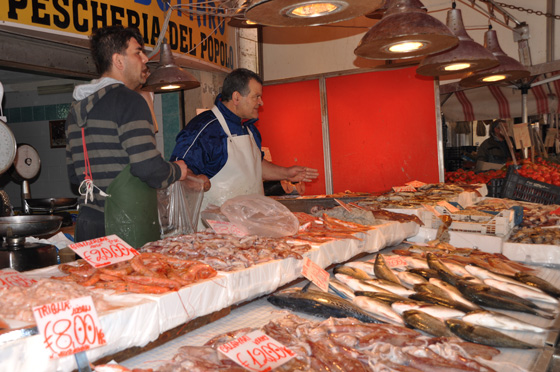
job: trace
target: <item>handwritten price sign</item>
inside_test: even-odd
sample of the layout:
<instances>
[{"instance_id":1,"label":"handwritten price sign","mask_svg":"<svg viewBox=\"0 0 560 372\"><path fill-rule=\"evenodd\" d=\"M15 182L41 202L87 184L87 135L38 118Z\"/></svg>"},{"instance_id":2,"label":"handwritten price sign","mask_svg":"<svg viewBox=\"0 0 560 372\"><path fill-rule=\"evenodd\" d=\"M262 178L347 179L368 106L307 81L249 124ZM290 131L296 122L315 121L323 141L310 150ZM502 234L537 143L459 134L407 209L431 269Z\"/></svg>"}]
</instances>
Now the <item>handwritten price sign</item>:
<instances>
[{"instance_id":1,"label":"handwritten price sign","mask_svg":"<svg viewBox=\"0 0 560 372\"><path fill-rule=\"evenodd\" d=\"M51 353L50 359L59 358L81 352L99 346L106 344L105 336L101 328L93 302L92 298L88 296L80 298L57 302L41 306L34 307L33 311L39 332L43 335L46 348Z\"/></svg>"},{"instance_id":2,"label":"handwritten price sign","mask_svg":"<svg viewBox=\"0 0 560 372\"><path fill-rule=\"evenodd\" d=\"M137 251L116 235L111 235L109 236L68 245L71 249L93 266L97 268L107 266L119 262L129 260L134 256L139 254Z\"/></svg>"},{"instance_id":3,"label":"handwritten price sign","mask_svg":"<svg viewBox=\"0 0 560 372\"><path fill-rule=\"evenodd\" d=\"M302 271L302 275L312 282L325 292L328 292L329 274L326 270L323 269L307 257L304 257Z\"/></svg>"},{"instance_id":4,"label":"handwritten price sign","mask_svg":"<svg viewBox=\"0 0 560 372\"><path fill-rule=\"evenodd\" d=\"M292 359L296 354L286 347L261 331L254 331L218 347L219 351L241 366L250 371L255 371L259 372L270 371Z\"/></svg>"},{"instance_id":5,"label":"handwritten price sign","mask_svg":"<svg viewBox=\"0 0 560 372\"><path fill-rule=\"evenodd\" d=\"M0 270L0 288L8 288L16 286L24 287L28 287L37 282L36 280L25 276L17 271L10 269L6 269L4 270Z\"/></svg>"}]
</instances>

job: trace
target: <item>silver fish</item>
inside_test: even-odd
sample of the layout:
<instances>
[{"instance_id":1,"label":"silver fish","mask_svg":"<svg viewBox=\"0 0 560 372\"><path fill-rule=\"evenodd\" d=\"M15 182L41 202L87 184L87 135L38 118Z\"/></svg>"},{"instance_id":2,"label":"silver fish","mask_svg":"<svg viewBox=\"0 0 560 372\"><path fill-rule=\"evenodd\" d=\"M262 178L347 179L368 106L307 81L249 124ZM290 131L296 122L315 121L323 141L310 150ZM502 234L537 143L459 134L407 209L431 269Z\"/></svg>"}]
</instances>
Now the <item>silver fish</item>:
<instances>
[{"instance_id":1,"label":"silver fish","mask_svg":"<svg viewBox=\"0 0 560 372\"><path fill-rule=\"evenodd\" d=\"M484 310L478 310L468 313L462 317L463 321L478 325L496 329L515 331L527 331L541 333L548 331L546 329L527 323L504 314L496 312Z\"/></svg>"},{"instance_id":2,"label":"silver fish","mask_svg":"<svg viewBox=\"0 0 560 372\"><path fill-rule=\"evenodd\" d=\"M406 271L403 271L395 273L401 282L405 287L412 288L415 284L426 283L426 279L419 275Z\"/></svg>"},{"instance_id":3,"label":"silver fish","mask_svg":"<svg viewBox=\"0 0 560 372\"><path fill-rule=\"evenodd\" d=\"M384 258L382 254L377 254L374 265L374 272L376 277L396 284L401 285L400 281L390 268L388 267Z\"/></svg>"},{"instance_id":4,"label":"silver fish","mask_svg":"<svg viewBox=\"0 0 560 372\"><path fill-rule=\"evenodd\" d=\"M451 329L451 331L464 340L494 347L515 348L523 349L538 348L538 346L526 343L487 327L480 326L457 319L449 319L445 321L447 326Z\"/></svg>"},{"instance_id":5,"label":"silver fish","mask_svg":"<svg viewBox=\"0 0 560 372\"><path fill-rule=\"evenodd\" d=\"M387 304L383 302L370 297L364 296L356 296L353 301L355 305L371 314L376 318L382 321L393 324L400 325L404 325L404 322L400 315L399 315Z\"/></svg>"},{"instance_id":6,"label":"silver fish","mask_svg":"<svg viewBox=\"0 0 560 372\"><path fill-rule=\"evenodd\" d=\"M359 291L354 292L355 296L362 296L371 297L377 300L382 301L390 305L395 302L404 302L409 301L413 302L414 301L405 297L395 294L388 292L379 292Z\"/></svg>"},{"instance_id":7,"label":"silver fish","mask_svg":"<svg viewBox=\"0 0 560 372\"><path fill-rule=\"evenodd\" d=\"M464 267L457 264L452 263L448 262L443 263L456 275L461 277L462 279L466 280L470 280L476 282L481 283L481 279L477 278L468 272Z\"/></svg>"},{"instance_id":8,"label":"silver fish","mask_svg":"<svg viewBox=\"0 0 560 372\"><path fill-rule=\"evenodd\" d=\"M402 296L407 297L415 293L413 290L410 290L403 286L398 284L381 279L373 278L365 281L371 284L382 288L387 290L391 292Z\"/></svg>"},{"instance_id":9,"label":"silver fish","mask_svg":"<svg viewBox=\"0 0 560 372\"><path fill-rule=\"evenodd\" d=\"M335 278L331 277L329 280L329 290L335 294L343 298L351 301L355 296L354 291L348 286L339 280Z\"/></svg>"},{"instance_id":10,"label":"silver fish","mask_svg":"<svg viewBox=\"0 0 560 372\"><path fill-rule=\"evenodd\" d=\"M508 283L526 286L527 288L531 288L531 286L520 282L511 278L498 274L494 273L490 271L474 265L466 265L465 268L470 274L482 280L489 279L493 279Z\"/></svg>"},{"instance_id":11,"label":"silver fish","mask_svg":"<svg viewBox=\"0 0 560 372\"><path fill-rule=\"evenodd\" d=\"M370 277L374 277L375 276L374 267L374 263L367 261L353 261L345 263L346 266L349 266L354 268L359 269L367 273Z\"/></svg>"},{"instance_id":12,"label":"silver fish","mask_svg":"<svg viewBox=\"0 0 560 372\"><path fill-rule=\"evenodd\" d=\"M345 265L339 265L341 266L337 266L333 269L333 273L337 274L338 273L349 275L358 279L362 279L362 280L371 278L371 276L369 275L364 271L360 269L353 267Z\"/></svg>"},{"instance_id":13,"label":"silver fish","mask_svg":"<svg viewBox=\"0 0 560 372\"><path fill-rule=\"evenodd\" d=\"M433 284L446 292L450 298L466 306L471 308L473 310L480 309L479 306L466 299L458 289L448 283L436 278L430 278L429 283Z\"/></svg>"},{"instance_id":14,"label":"silver fish","mask_svg":"<svg viewBox=\"0 0 560 372\"><path fill-rule=\"evenodd\" d=\"M357 279L348 275L339 273L335 274L335 278L339 280L345 284L349 287L354 291L360 291L381 292L386 292L390 293L390 291L372 284L367 281Z\"/></svg>"},{"instance_id":15,"label":"silver fish","mask_svg":"<svg viewBox=\"0 0 560 372\"><path fill-rule=\"evenodd\" d=\"M418 310L407 310L402 315L403 319L406 325L420 330L437 337L451 337L456 336L446 325L442 320L432 316L422 311Z\"/></svg>"},{"instance_id":16,"label":"silver fish","mask_svg":"<svg viewBox=\"0 0 560 372\"><path fill-rule=\"evenodd\" d=\"M443 262L432 253L428 253L427 258L428 266L432 269L436 270L441 279L449 283L449 284L456 285L457 281L462 278L453 273Z\"/></svg>"},{"instance_id":17,"label":"silver fish","mask_svg":"<svg viewBox=\"0 0 560 372\"><path fill-rule=\"evenodd\" d=\"M531 286L536 287L549 294L555 297L560 297L560 289L559 289L547 281L541 278L534 275L522 272L517 272L514 278L521 282Z\"/></svg>"},{"instance_id":18,"label":"silver fish","mask_svg":"<svg viewBox=\"0 0 560 372\"><path fill-rule=\"evenodd\" d=\"M394 311L402 315L405 311L414 310L419 310L424 312L434 317L444 320L452 318L459 318L463 317L466 313L462 311L444 306L428 304L417 303L410 301L395 301L391 306Z\"/></svg>"},{"instance_id":19,"label":"silver fish","mask_svg":"<svg viewBox=\"0 0 560 372\"><path fill-rule=\"evenodd\" d=\"M424 260L408 256L402 256L403 260L404 259L407 264L409 269L429 269L429 267L426 261L427 260Z\"/></svg>"},{"instance_id":20,"label":"silver fish","mask_svg":"<svg viewBox=\"0 0 560 372\"><path fill-rule=\"evenodd\" d=\"M494 287L501 290L506 291L525 299L534 300L552 304L556 305L559 303L557 299L545 293L536 287L532 288L527 288L524 286L519 285L500 281L493 279L485 279L484 284Z\"/></svg>"}]
</instances>

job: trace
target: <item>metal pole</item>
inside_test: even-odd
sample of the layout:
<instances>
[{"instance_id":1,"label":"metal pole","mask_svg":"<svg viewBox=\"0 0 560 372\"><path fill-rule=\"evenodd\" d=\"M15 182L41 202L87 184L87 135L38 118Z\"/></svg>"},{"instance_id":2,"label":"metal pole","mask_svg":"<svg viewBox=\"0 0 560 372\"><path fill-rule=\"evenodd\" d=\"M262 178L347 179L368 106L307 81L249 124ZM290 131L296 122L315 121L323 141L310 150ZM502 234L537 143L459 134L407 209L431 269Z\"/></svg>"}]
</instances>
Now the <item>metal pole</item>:
<instances>
[{"instance_id":1,"label":"metal pole","mask_svg":"<svg viewBox=\"0 0 560 372\"><path fill-rule=\"evenodd\" d=\"M522 97L522 122L524 123L528 123L527 104L528 86L525 85L521 87ZM528 158L528 147L523 147L522 152L524 160Z\"/></svg>"},{"instance_id":2,"label":"metal pole","mask_svg":"<svg viewBox=\"0 0 560 372\"><path fill-rule=\"evenodd\" d=\"M329 130L328 111L327 97L326 86L326 81L325 77L320 77L319 81L320 95L321 107L322 127L323 147L324 159L325 179L326 195L333 194L333 188L332 165L331 161L330 140Z\"/></svg>"}]
</instances>

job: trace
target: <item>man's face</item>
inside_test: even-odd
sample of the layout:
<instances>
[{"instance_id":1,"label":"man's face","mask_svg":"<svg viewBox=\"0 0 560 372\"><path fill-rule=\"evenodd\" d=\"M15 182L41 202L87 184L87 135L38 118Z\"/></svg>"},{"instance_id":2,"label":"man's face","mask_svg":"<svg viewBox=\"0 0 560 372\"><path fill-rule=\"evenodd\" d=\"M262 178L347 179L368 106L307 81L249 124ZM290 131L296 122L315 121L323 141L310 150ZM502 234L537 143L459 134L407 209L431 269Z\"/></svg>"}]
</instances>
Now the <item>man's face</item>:
<instances>
[{"instance_id":1,"label":"man's face","mask_svg":"<svg viewBox=\"0 0 560 372\"><path fill-rule=\"evenodd\" d=\"M245 96L240 96L240 100L237 107L237 115L243 119L254 119L258 118L259 113L258 111L260 106L264 105L262 98L262 85L254 79L251 79L248 84L250 89L249 93Z\"/></svg>"},{"instance_id":2,"label":"man's face","mask_svg":"<svg viewBox=\"0 0 560 372\"><path fill-rule=\"evenodd\" d=\"M148 75L149 75L149 71L146 65L148 58L144 52L142 46L133 37L129 41L124 57L124 74L125 80L124 82L126 86L133 90L138 88L145 83Z\"/></svg>"}]
</instances>

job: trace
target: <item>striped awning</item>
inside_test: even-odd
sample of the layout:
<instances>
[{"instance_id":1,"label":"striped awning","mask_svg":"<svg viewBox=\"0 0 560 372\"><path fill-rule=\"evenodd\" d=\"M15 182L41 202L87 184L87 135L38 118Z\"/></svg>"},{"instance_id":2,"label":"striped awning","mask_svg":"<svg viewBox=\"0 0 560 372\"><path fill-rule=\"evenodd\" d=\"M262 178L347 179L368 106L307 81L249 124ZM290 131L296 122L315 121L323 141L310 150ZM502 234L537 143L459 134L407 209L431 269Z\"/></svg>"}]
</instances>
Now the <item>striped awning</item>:
<instances>
[{"instance_id":1,"label":"striped awning","mask_svg":"<svg viewBox=\"0 0 560 372\"><path fill-rule=\"evenodd\" d=\"M447 121L467 121L514 118L522 116L522 91L518 88L495 86L485 86L472 89L455 91L449 98L442 96L442 111ZM528 90L527 97L527 114L528 116L560 112L559 101L557 92L560 92L560 80L556 80L549 83L535 86Z\"/></svg>"}]
</instances>

